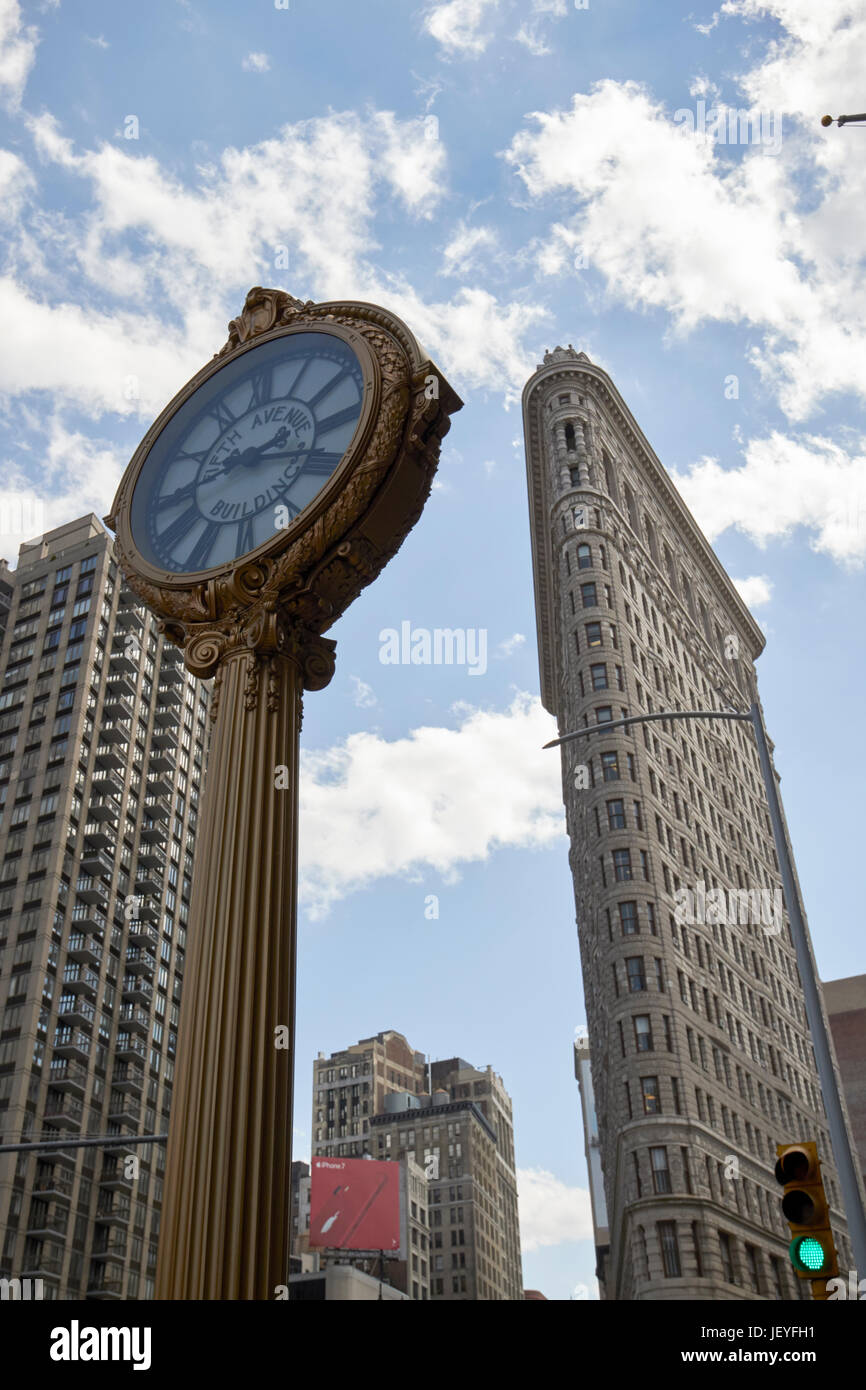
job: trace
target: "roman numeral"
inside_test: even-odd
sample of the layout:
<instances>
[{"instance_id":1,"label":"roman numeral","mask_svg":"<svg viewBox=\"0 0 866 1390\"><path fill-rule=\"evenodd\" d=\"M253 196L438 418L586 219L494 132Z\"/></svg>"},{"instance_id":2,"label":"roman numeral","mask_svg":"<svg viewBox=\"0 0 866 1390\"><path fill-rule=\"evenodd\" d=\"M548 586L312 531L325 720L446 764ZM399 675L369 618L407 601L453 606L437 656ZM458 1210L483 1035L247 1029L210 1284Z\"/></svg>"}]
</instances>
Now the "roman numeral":
<instances>
[{"instance_id":1,"label":"roman numeral","mask_svg":"<svg viewBox=\"0 0 866 1390\"><path fill-rule=\"evenodd\" d=\"M167 507L175 505L186 500L192 499L195 493L197 484L195 480L170 494L166 494L159 497L156 501L156 509L160 511Z\"/></svg>"},{"instance_id":2,"label":"roman numeral","mask_svg":"<svg viewBox=\"0 0 866 1390\"><path fill-rule=\"evenodd\" d=\"M255 544L253 529L253 519L250 517L243 520L238 523L238 533L236 549L236 557L240 557L254 548Z\"/></svg>"},{"instance_id":3,"label":"roman numeral","mask_svg":"<svg viewBox=\"0 0 866 1390\"><path fill-rule=\"evenodd\" d=\"M228 407L223 399L219 398L212 409L212 413L215 417L221 433L226 431L235 424L237 418Z\"/></svg>"},{"instance_id":4,"label":"roman numeral","mask_svg":"<svg viewBox=\"0 0 866 1390\"><path fill-rule=\"evenodd\" d=\"M172 522L163 532L158 534L159 545L169 551L173 550L175 546L189 531L196 522L202 519L197 507L193 505Z\"/></svg>"},{"instance_id":5,"label":"roman numeral","mask_svg":"<svg viewBox=\"0 0 866 1390\"><path fill-rule=\"evenodd\" d=\"M348 407L329 416L325 419L317 422L316 432L318 436L346 423L353 422L359 418L360 408L357 404Z\"/></svg>"},{"instance_id":6,"label":"roman numeral","mask_svg":"<svg viewBox=\"0 0 866 1390\"><path fill-rule=\"evenodd\" d=\"M221 528L220 524L215 522L209 522L187 559L186 564L188 569L193 570L205 568L207 559L219 533Z\"/></svg>"},{"instance_id":7,"label":"roman numeral","mask_svg":"<svg viewBox=\"0 0 866 1390\"><path fill-rule=\"evenodd\" d=\"M301 472L316 476L328 477L333 472L343 455L335 452L319 451L313 453L303 466Z\"/></svg>"},{"instance_id":8,"label":"roman numeral","mask_svg":"<svg viewBox=\"0 0 866 1390\"><path fill-rule=\"evenodd\" d=\"M272 388L273 372L272 368L264 367L253 376L250 382L251 394L248 410L264 407L272 398Z\"/></svg>"},{"instance_id":9,"label":"roman numeral","mask_svg":"<svg viewBox=\"0 0 866 1390\"><path fill-rule=\"evenodd\" d=\"M200 451L189 451L181 450L176 457L176 461L183 463L191 462L199 466L204 462L210 451L210 446Z\"/></svg>"},{"instance_id":10,"label":"roman numeral","mask_svg":"<svg viewBox=\"0 0 866 1390\"><path fill-rule=\"evenodd\" d=\"M307 405L314 410L321 400L325 398L340 382L350 375L350 368L344 367L340 372L327 383L311 398L307 401Z\"/></svg>"}]
</instances>

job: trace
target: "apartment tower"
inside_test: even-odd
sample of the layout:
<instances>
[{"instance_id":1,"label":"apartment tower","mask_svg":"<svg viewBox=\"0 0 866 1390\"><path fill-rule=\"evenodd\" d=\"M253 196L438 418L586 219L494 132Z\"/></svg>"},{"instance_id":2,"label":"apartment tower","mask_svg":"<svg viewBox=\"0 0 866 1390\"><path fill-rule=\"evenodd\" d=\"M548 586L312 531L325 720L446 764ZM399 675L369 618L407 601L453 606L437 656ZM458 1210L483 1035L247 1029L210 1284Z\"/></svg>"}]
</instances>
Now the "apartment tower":
<instances>
[{"instance_id":1,"label":"apartment tower","mask_svg":"<svg viewBox=\"0 0 866 1390\"><path fill-rule=\"evenodd\" d=\"M410 1244L407 1292L434 1301L522 1300L523 1294L511 1100L500 1077L489 1066L480 1070L458 1057L426 1064L424 1054L412 1049L403 1035L388 1030L314 1063L313 1157L364 1156L418 1166L426 1178L427 1210L418 1214L417 1244Z\"/></svg>"},{"instance_id":2,"label":"apartment tower","mask_svg":"<svg viewBox=\"0 0 866 1390\"><path fill-rule=\"evenodd\" d=\"M779 897L780 881L756 749L749 726L733 721L678 720L589 735L562 746L562 772L606 1210L605 1296L612 1299L789 1299L812 1296L809 1285L796 1280L786 1255L789 1238L773 1173L777 1142L818 1141L842 1266L850 1257L792 939ZM548 353L524 389L523 406L542 701L564 733L646 712L748 706L763 636L607 374L580 352L559 347ZM705 904L709 889L724 890L724 910Z\"/></svg>"},{"instance_id":3,"label":"apartment tower","mask_svg":"<svg viewBox=\"0 0 866 1390\"><path fill-rule=\"evenodd\" d=\"M208 691L185 672L178 651L159 636L155 621L125 588L114 557L113 539L91 514L21 546L18 569L3 576L12 587L0 688L0 1132L6 1144L117 1135L118 1147L62 1148L0 1156L0 1278L40 1279L45 1298L150 1298L153 1293L165 1157L165 1144L124 1146L124 1137L166 1133L171 1095L195 838L206 744Z\"/></svg>"}]
</instances>

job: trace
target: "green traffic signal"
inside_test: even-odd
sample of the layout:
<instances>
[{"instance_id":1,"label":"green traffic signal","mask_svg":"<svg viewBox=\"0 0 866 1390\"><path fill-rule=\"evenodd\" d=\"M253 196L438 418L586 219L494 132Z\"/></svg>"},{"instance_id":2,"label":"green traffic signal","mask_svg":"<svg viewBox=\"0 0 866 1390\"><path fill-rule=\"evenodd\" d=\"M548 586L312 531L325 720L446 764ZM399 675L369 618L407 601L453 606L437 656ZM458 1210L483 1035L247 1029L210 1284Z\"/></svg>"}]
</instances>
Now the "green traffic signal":
<instances>
[{"instance_id":1,"label":"green traffic signal","mask_svg":"<svg viewBox=\"0 0 866 1390\"><path fill-rule=\"evenodd\" d=\"M821 1242L812 1236L798 1236L791 1243L789 1250L790 1259L796 1268L814 1275L818 1275L828 1262L826 1252Z\"/></svg>"}]
</instances>

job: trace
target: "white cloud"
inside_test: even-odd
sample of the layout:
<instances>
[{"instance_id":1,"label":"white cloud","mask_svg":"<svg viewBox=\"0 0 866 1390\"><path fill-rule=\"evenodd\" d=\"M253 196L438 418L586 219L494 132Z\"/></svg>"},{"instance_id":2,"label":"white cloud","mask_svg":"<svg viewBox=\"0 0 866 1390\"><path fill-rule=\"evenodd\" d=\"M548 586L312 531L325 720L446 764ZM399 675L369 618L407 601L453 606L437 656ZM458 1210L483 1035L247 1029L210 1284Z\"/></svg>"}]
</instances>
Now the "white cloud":
<instances>
[{"instance_id":1,"label":"white cloud","mask_svg":"<svg viewBox=\"0 0 866 1390\"><path fill-rule=\"evenodd\" d=\"M529 1169L518 1169L517 1174L521 1247L525 1252L593 1238L593 1231L590 1194L588 1189L570 1187L550 1172L539 1168Z\"/></svg>"},{"instance_id":2,"label":"white cloud","mask_svg":"<svg viewBox=\"0 0 866 1390\"><path fill-rule=\"evenodd\" d=\"M810 532L810 547L853 569L866 561L866 440L860 441L859 452L849 453L833 441L820 436L789 437L775 430L766 438L751 440L746 447L743 467L723 469L714 458L703 458L684 473L672 472L673 481L710 541L730 527L737 529L760 546L791 535L798 526Z\"/></svg>"},{"instance_id":3,"label":"white cloud","mask_svg":"<svg viewBox=\"0 0 866 1390\"><path fill-rule=\"evenodd\" d=\"M496 249L497 238L494 230L487 226L471 227L462 221L443 250L443 273L448 275L463 274L480 258L480 253Z\"/></svg>"},{"instance_id":4,"label":"white cloud","mask_svg":"<svg viewBox=\"0 0 866 1390\"><path fill-rule=\"evenodd\" d=\"M66 429L59 417L55 416L48 421L44 444L37 458L29 459L26 473L8 460L2 462L3 489L0 495L0 553L13 563L21 543L91 511L101 518L107 512L128 459L110 443Z\"/></svg>"},{"instance_id":5,"label":"white cloud","mask_svg":"<svg viewBox=\"0 0 866 1390\"><path fill-rule=\"evenodd\" d=\"M253 72L266 72L270 70L270 61L268 55L263 52L251 52L243 58L241 65L244 71Z\"/></svg>"},{"instance_id":6,"label":"white cloud","mask_svg":"<svg viewBox=\"0 0 866 1390\"><path fill-rule=\"evenodd\" d=\"M108 49L110 46L107 40L101 34L95 37L85 36L86 41L94 46L104 50Z\"/></svg>"},{"instance_id":7,"label":"white cloud","mask_svg":"<svg viewBox=\"0 0 866 1390\"><path fill-rule=\"evenodd\" d=\"M354 705L359 708L370 708L378 705L378 700L371 686L352 674L349 678L353 688L352 697Z\"/></svg>"},{"instance_id":8,"label":"white cloud","mask_svg":"<svg viewBox=\"0 0 866 1390\"><path fill-rule=\"evenodd\" d=\"M452 880L462 865L487 860L498 848L545 848L564 836L559 758L541 746L553 736L554 724L537 699L521 693L504 712L460 706L458 727L420 727L401 740L388 741L372 733L356 733L329 749L303 752L300 793L300 899L312 918L322 917L336 901L385 877L413 877L430 869Z\"/></svg>"},{"instance_id":9,"label":"white cloud","mask_svg":"<svg viewBox=\"0 0 866 1390\"><path fill-rule=\"evenodd\" d=\"M686 333L703 323L737 324L757 330L747 356L792 421L804 419L828 393L848 391L866 395L866 341L860 327L866 314L866 280L861 241L839 235L839 228L857 226L866 196L866 164L850 146L851 131L822 131L817 121L831 93L842 109L860 109L859 57L866 45L866 11L859 0L832 0L818 7L801 0L732 0L723 10L729 16L772 15L788 30L768 43L751 69L736 79L740 89L729 104L764 114L767 146L776 138L769 117L782 118L780 147L728 147L676 120L648 90L635 82L603 81L574 97L571 109L535 112L505 152L533 201L555 200L558 214L548 233L533 244L544 273L561 273L575 248L582 247L611 299L642 309L662 309L676 332ZM572 214L561 215L562 195L572 198Z\"/></svg>"},{"instance_id":10,"label":"white cloud","mask_svg":"<svg viewBox=\"0 0 866 1390\"><path fill-rule=\"evenodd\" d=\"M498 8L499 0L446 0L446 3L435 3L427 13L424 20L424 27L444 48L447 55L478 56L484 51L491 38L491 32L483 30L484 21Z\"/></svg>"},{"instance_id":11,"label":"white cloud","mask_svg":"<svg viewBox=\"0 0 866 1390\"><path fill-rule=\"evenodd\" d=\"M750 609L761 606L771 601L773 584L767 576L751 576L743 579L732 578L732 582L743 600Z\"/></svg>"},{"instance_id":12,"label":"white cloud","mask_svg":"<svg viewBox=\"0 0 866 1390\"><path fill-rule=\"evenodd\" d=\"M525 635L519 633L515 633L509 638L502 641L497 645L496 654L504 658L510 657L519 648L525 644L526 640Z\"/></svg>"},{"instance_id":13,"label":"white cloud","mask_svg":"<svg viewBox=\"0 0 866 1390\"><path fill-rule=\"evenodd\" d=\"M35 27L24 25L20 4L15 0L0 0L0 92L13 109L19 106L33 62L38 41L38 32Z\"/></svg>"}]
</instances>

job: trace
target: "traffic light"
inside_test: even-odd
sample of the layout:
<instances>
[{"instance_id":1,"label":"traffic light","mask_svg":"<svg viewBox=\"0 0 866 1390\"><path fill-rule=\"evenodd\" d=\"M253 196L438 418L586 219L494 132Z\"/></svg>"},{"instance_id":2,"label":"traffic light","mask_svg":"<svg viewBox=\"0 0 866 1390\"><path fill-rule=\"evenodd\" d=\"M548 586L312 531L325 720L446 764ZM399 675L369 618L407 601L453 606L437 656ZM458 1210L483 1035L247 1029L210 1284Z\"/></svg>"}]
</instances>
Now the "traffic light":
<instances>
[{"instance_id":1,"label":"traffic light","mask_svg":"<svg viewBox=\"0 0 866 1390\"><path fill-rule=\"evenodd\" d=\"M838 1261L830 1225L829 1205L824 1188L816 1143L807 1141L798 1144L777 1146L776 1181L783 1186L782 1209L793 1238L789 1247L789 1256L797 1277L811 1280L813 1297L819 1300L826 1300L826 1282L839 1274Z\"/></svg>"}]
</instances>

